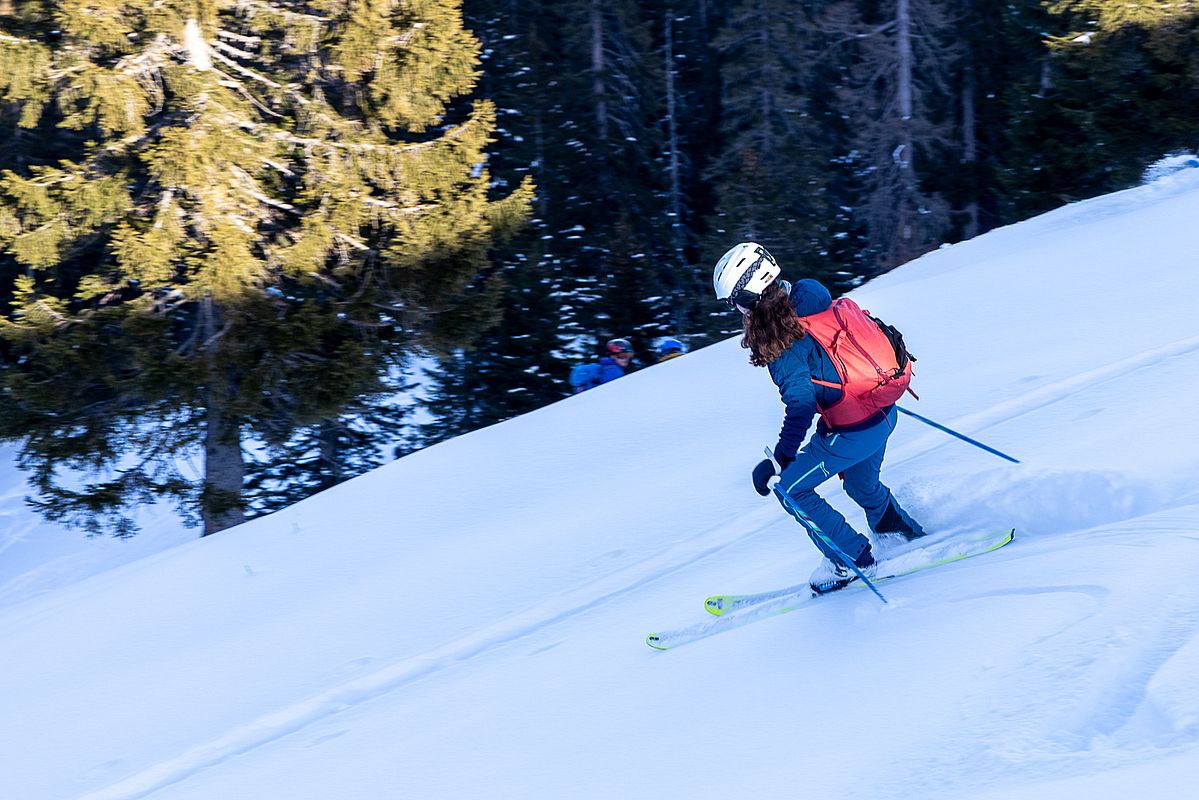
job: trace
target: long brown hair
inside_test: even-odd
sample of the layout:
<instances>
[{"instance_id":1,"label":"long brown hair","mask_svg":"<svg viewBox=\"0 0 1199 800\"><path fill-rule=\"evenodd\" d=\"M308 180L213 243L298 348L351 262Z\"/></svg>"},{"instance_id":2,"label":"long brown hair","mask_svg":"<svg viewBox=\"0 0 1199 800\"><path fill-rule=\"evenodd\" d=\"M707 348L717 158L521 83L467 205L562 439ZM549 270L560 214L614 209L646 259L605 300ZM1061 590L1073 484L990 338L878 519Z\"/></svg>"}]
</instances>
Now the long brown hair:
<instances>
[{"instance_id":1,"label":"long brown hair","mask_svg":"<svg viewBox=\"0 0 1199 800\"><path fill-rule=\"evenodd\" d=\"M796 314L788 294L777 281L765 290L758 301L743 318L744 336L740 345L751 351L750 363L755 366L765 366L776 360L797 341L805 336L805 331Z\"/></svg>"}]
</instances>

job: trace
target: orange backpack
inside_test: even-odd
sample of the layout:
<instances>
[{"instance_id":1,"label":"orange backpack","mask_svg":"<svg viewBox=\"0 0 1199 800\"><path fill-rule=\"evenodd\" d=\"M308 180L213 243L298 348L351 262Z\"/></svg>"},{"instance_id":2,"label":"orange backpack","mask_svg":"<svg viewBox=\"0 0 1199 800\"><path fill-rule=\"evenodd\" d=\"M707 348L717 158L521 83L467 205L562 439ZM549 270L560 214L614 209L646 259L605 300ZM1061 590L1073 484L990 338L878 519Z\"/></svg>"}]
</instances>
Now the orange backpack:
<instances>
[{"instance_id":1,"label":"orange backpack","mask_svg":"<svg viewBox=\"0 0 1199 800\"><path fill-rule=\"evenodd\" d=\"M842 390L842 398L820 412L826 424L832 428L848 427L865 421L896 402L906 391L916 396L910 388L914 358L906 349L899 331L875 318L849 298L842 297L836 300L823 312L799 318L807 331L822 346L834 365L840 380L839 384L812 378L812 383Z\"/></svg>"}]
</instances>

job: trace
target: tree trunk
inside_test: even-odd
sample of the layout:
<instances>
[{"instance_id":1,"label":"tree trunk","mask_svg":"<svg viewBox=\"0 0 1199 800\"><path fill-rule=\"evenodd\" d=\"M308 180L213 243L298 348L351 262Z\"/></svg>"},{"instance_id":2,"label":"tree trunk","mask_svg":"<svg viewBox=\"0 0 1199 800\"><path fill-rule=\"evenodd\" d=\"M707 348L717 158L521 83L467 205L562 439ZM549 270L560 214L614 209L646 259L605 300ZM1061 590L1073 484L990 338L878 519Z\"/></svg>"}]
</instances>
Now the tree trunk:
<instances>
[{"instance_id":1,"label":"tree trunk","mask_svg":"<svg viewBox=\"0 0 1199 800\"><path fill-rule=\"evenodd\" d=\"M597 133L600 140L606 142L608 135L608 119L605 96L606 92L604 79L605 75L604 37L602 0L592 0L590 10L592 83L596 112Z\"/></svg>"},{"instance_id":2,"label":"tree trunk","mask_svg":"<svg viewBox=\"0 0 1199 800\"><path fill-rule=\"evenodd\" d=\"M206 404L204 483L201 506L204 537L240 524L245 520L242 499L245 470L240 440L240 425L237 419L227 414L228 401L232 393L231 380L217 358L219 348L221 308L210 298L203 303L205 346L209 373Z\"/></svg>"},{"instance_id":3,"label":"tree trunk","mask_svg":"<svg viewBox=\"0 0 1199 800\"><path fill-rule=\"evenodd\" d=\"M900 190L896 256L893 266L904 263L913 256L913 222L917 192L916 178L912 165L913 153L911 127L913 104L913 66L910 0L896 0L896 40L898 56L897 97L899 112L897 146L892 155L899 170Z\"/></svg>"},{"instance_id":4,"label":"tree trunk","mask_svg":"<svg viewBox=\"0 0 1199 800\"><path fill-rule=\"evenodd\" d=\"M681 258L683 246L683 235L681 173L679 150L680 145L678 132L672 28L672 8L666 11L665 27L665 68L668 138L671 228L672 234L672 243L677 253Z\"/></svg>"},{"instance_id":5,"label":"tree trunk","mask_svg":"<svg viewBox=\"0 0 1199 800\"><path fill-rule=\"evenodd\" d=\"M320 459L323 466L321 480L319 486L320 491L333 487L345 480L344 472L339 457L340 453L339 420L330 420L322 423L319 435L319 443Z\"/></svg>"},{"instance_id":6,"label":"tree trunk","mask_svg":"<svg viewBox=\"0 0 1199 800\"><path fill-rule=\"evenodd\" d=\"M665 36L664 48L667 113L669 165L669 207L671 244L675 257L675 263L669 266L668 277L679 275L684 270L690 270L684 251L686 234L683 217L683 202L681 182L680 143L678 129L673 43L673 8L667 8L665 16L664 32ZM686 311L687 303L686 292L678 288L683 281L676 278L666 284L672 287L672 323L679 330L684 330L688 325Z\"/></svg>"},{"instance_id":7,"label":"tree trunk","mask_svg":"<svg viewBox=\"0 0 1199 800\"><path fill-rule=\"evenodd\" d=\"M534 122L533 127L535 139L535 151L536 157L534 169L536 173L536 178L538 186L549 186L551 182L549 162L547 154L543 109L539 101L534 111ZM549 219L551 214L550 191L538 191L536 195L537 209L540 220Z\"/></svg>"},{"instance_id":8,"label":"tree trunk","mask_svg":"<svg viewBox=\"0 0 1199 800\"><path fill-rule=\"evenodd\" d=\"M962 163L970 165L966 172L970 176L969 199L964 210L968 217L963 229L963 239L969 239L978 235L980 227L978 192L978 183L974 169L978 159L977 146L975 95L976 88L973 67L969 62L964 71L961 103L962 107L962 125L963 147Z\"/></svg>"},{"instance_id":9,"label":"tree trunk","mask_svg":"<svg viewBox=\"0 0 1199 800\"><path fill-rule=\"evenodd\" d=\"M773 153L773 143L772 130L773 116L772 90L765 87L767 82L763 81L759 98L760 102L759 111L761 118L761 124L758 128L761 132L761 155L766 160ZM759 22L758 41L763 53L770 53L772 48L770 20L770 9L764 8L760 1L756 6Z\"/></svg>"},{"instance_id":10,"label":"tree trunk","mask_svg":"<svg viewBox=\"0 0 1199 800\"><path fill-rule=\"evenodd\" d=\"M240 524L245 520L241 500L245 470L240 443L240 431L236 421L227 417L221 403L210 397L207 410L207 420L205 438L205 461L204 498L202 506L203 535L207 536Z\"/></svg>"}]
</instances>

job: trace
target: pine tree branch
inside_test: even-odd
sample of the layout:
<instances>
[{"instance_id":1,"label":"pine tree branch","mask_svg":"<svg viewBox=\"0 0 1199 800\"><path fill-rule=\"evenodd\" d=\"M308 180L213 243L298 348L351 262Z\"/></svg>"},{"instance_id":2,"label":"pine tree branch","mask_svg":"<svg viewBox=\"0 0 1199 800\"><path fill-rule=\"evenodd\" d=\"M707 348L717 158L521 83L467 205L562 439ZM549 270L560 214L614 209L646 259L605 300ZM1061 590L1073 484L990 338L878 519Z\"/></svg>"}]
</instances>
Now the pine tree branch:
<instances>
[{"instance_id":1,"label":"pine tree branch","mask_svg":"<svg viewBox=\"0 0 1199 800\"><path fill-rule=\"evenodd\" d=\"M158 230L162 227L167 210L173 198L175 190L172 188L167 188L162 191L159 203L159 211L153 227Z\"/></svg>"},{"instance_id":2,"label":"pine tree branch","mask_svg":"<svg viewBox=\"0 0 1199 800\"><path fill-rule=\"evenodd\" d=\"M285 166L270 159L263 159L263 163L268 166L289 177L295 177L296 173Z\"/></svg>"},{"instance_id":3,"label":"pine tree branch","mask_svg":"<svg viewBox=\"0 0 1199 800\"><path fill-rule=\"evenodd\" d=\"M86 68L86 64L78 64L74 66L62 69L52 69L47 74L51 81L56 83L62 79L73 74L81 72Z\"/></svg>"},{"instance_id":4,"label":"pine tree branch","mask_svg":"<svg viewBox=\"0 0 1199 800\"><path fill-rule=\"evenodd\" d=\"M308 107L312 102L292 85L284 85L242 65L220 51L227 51L251 59L257 58L254 54L238 50L218 41L206 42L209 56L244 76L274 89L285 92L288 97L299 106ZM252 95L240 81L224 72L215 70L230 82L227 86L236 89L259 110L279 120L284 116L274 111Z\"/></svg>"},{"instance_id":5,"label":"pine tree branch","mask_svg":"<svg viewBox=\"0 0 1199 800\"><path fill-rule=\"evenodd\" d=\"M162 57L168 55L177 48L165 34L159 34L147 47L135 55L131 55L117 61L113 68L117 72L130 75L137 75L141 68L147 66L159 69L162 65Z\"/></svg>"},{"instance_id":6,"label":"pine tree branch","mask_svg":"<svg viewBox=\"0 0 1199 800\"><path fill-rule=\"evenodd\" d=\"M15 44L32 45L38 45L39 43L33 40L19 38L0 32L0 42Z\"/></svg>"},{"instance_id":7,"label":"pine tree branch","mask_svg":"<svg viewBox=\"0 0 1199 800\"><path fill-rule=\"evenodd\" d=\"M239 216L235 214L230 214L224 217L229 222L251 236L257 236L258 232L244 220Z\"/></svg>"},{"instance_id":8,"label":"pine tree branch","mask_svg":"<svg viewBox=\"0 0 1199 800\"><path fill-rule=\"evenodd\" d=\"M263 204L283 210L300 217L302 212L294 206L287 203L270 198L259 191L255 179L239 167L233 165L232 170L238 178L240 187L249 196Z\"/></svg>"},{"instance_id":9,"label":"pine tree branch","mask_svg":"<svg viewBox=\"0 0 1199 800\"><path fill-rule=\"evenodd\" d=\"M87 161L84 166L90 167L95 165L103 153L122 153L134 146L152 138L158 131L168 123L160 122L151 126L143 133L133 134L104 146L103 151Z\"/></svg>"},{"instance_id":10,"label":"pine tree branch","mask_svg":"<svg viewBox=\"0 0 1199 800\"><path fill-rule=\"evenodd\" d=\"M217 49L233 57L237 57L251 60L257 58L255 54L239 49L219 41L212 41L208 43L210 47Z\"/></svg>"},{"instance_id":11,"label":"pine tree branch","mask_svg":"<svg viewBox=\"0 0 1199 800\"><path fill-rule=\"evenodd\" d=\"M243 43L253 45L260 45L262 41L261 37L253 36L248 36L224 29L217 29L216 33L218 36L235 40Z\"/></svg>"},{"instance_id":12,"label":"pine tree branch","mask_svg":"<svg viewBox=\"0 0 1199 800\"><path fill-rule=\"evenodd\" d=\"M415 34L426 27L424 23L415 23L410 29L401 34L386 40L386 44L390 45L394 45L396 49L403 49Z\"/></svg>"},{"instance_id":13,"label":"pine tree branch","mask_svg":"<svg viewBox=\"0 0 1199 800\"><path fill-rule=\"evenodd\" d=\"M365 244L341 232L336 232L334 235L335 238L349 245L356 250L368 252L375 252L374 250Z\"/></svg>"},{"instance_id":14,"label":"pine tree branch","mask_svg":"<svg viewBox=\"0 0 1199 800\"><path fill-rule=\"evenodd\" d=\"M813 64L820 62L836 49L851 42L866 40L883 33L887 32L896 27L896 22L892 20L867 31L861 32L848 32L840 39L828 45L811 60Z\"/></svg>"},{"instance_id":15,"label":"pine tree branch","mask_svg":"<svg viewBox=\"0 0 1199 800\"><path fill-rule=\"evenodd\" d=\"M201 346L203 350L208 350L217 342L233 329L233 320L229 319L221 329L205 340Z\"/></svg>"},{"instance_id":16,"label":"pine tree branch","mask_svg":"<svg viewBox=\"0 0 1199 800\"><path fill-rule=\"evenodd\" d=\"M317 22L324 23L331 22L332 18L298 12L278 7L259 0L238 0L238 5L243 8L249 8L262 11L269 15L275 14L291 21Z\"/></svg>"},{"instance_id":17,"label":"pine tree branch","mask_svg":"<svg viewBox=\"0 0 1199 800\"><path fill-rule=\"evenodd\" d=\"M261 112L277 119L284 119L285 115L278 113L271 109L248 91L244 84L218 69L214 68L212 70L226 80L219 81L221 85L236 91Z\"/></svg>"},{"instance_id":18,"label":"pine tree branch","mask_svg":"<svg viewBox=\"0 0 1199 800\"><path fill-rule=\"evenodd\" d=\"M320 149L332 149L363 153L409 153L442 145L447 141L458 139L471 127L471 120L456 126L439 139L405 144L358 142L350 143L332 140L298 136L244 117L238 117L231 114L227 114L214 118L217 122L257 133L262 133L278 141Z\"/></svg>"},{"instance_id":19,"label":"pine tree branch","mask_svg":"<svg viewBox=\"0 0 1199 800\"><path fill-rule=\"evenodd\" d=\"M275 89L284 90L286 87L256 72L247 68L225 55L210 48L209 52L212 57L240 73L248 77ZM309 101L303 99L304 104Z\"/></svg>"},{"instance_id":20,"label":"pine tree branch","mask_svg":"<svg viewBox=\"0 0 1199 800\"><path fill-rule=\"evenodd\" d=\"M71 324L72 320L54 309L43 301L38 300L34 306L57 322L57 327L66 327Z\"/></svg>"}]
</instances>

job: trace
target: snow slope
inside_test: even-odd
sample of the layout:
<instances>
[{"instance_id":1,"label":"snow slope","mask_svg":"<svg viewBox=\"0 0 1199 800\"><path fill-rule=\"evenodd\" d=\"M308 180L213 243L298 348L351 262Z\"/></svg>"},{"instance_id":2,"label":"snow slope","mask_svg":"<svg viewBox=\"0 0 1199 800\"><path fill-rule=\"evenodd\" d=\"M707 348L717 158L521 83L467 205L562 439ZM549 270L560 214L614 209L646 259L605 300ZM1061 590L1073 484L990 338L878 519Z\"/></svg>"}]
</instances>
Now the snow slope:
<instances>
[{"instance_id":1,"label":"snow slope","mask_svg":"<svg viewBox=\"0 0 1199 800\"><path fill-rule=\"evenodd\" d=\"M138 536L124 539L101 537L88 540L78 531L43 519L27 505L25 498L32 493L25 474L17 467L17 451L9 445L0 448L0 607L22 601L195 538L197 532L186 529L174 515L169 505L160 504L140 510L136 518L144 533Z\"/></svg>"},{"instance_id":2,"label":"snow slope","mask_svg":"<svg viewBox=\"0 0 1199 800\"><path fill-rule=\"evenodd\" d=\"M888 583L889 606L860 591L664 653L645 647L644 634L705 619L705 595L771 589L804 579L818 557L776 503L753 494L748 472L777 433L781 408L765 370L751 368L733 339L524 416L414 454L283 511L212 538L189 542L0 607L1 796L18 800L212 800L216 798L784 798L815 796L886 798L1113 798L1171 796L1199 781L1199 445L1194 396L1199 386L1199 279L1192 230L1199 213L1199 170L1188 170L1143 187L1087 201L928 255L854 292L859 302L900 328L918 357L916 410L1022 459L1013 465L902 417L883 475L928 529L1020 529L1016 543L996 553ZM860 526L861 516L833 483L825 493Z\"/></svg>"}]
</instances>

